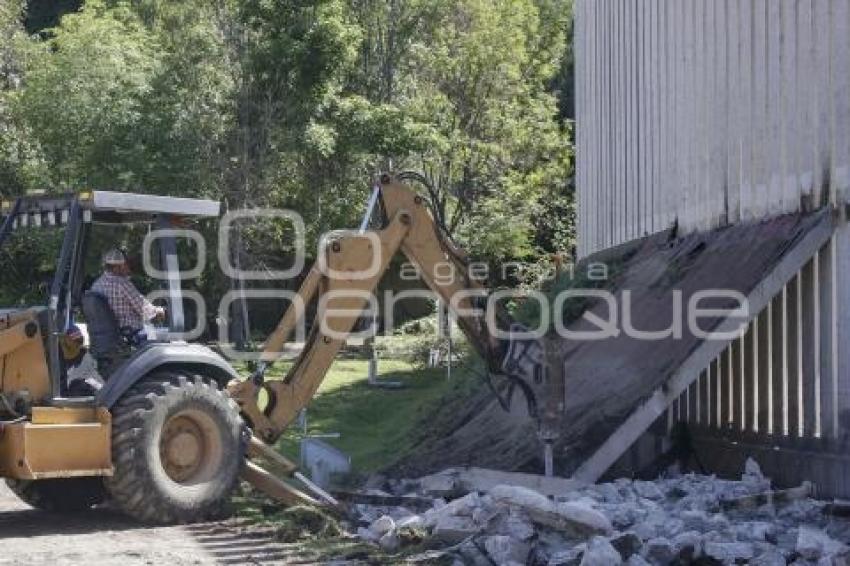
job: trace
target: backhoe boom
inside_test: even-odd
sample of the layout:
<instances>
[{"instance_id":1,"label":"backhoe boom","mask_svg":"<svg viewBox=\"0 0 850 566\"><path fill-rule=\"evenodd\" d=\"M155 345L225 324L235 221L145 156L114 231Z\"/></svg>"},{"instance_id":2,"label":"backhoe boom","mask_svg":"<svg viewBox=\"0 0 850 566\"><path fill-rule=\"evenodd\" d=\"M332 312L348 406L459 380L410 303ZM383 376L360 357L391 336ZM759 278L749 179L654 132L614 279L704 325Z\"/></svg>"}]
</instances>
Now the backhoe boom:
<instances>
[{"instance_id":1,"label":"backhoe boom","mask_svg":"<svg viewBox=\"0 0 850 566\"><path fill-rule=\"evenodd\" d=\"M482 285L468 277L459 252L440 232L425 201L407 186L385 174L379 184L381 202L385 217L384 227L379 230L362 233L348 233L329 242L303 282L297 295L266 342L254 378L231 385L230 391L255 433L267 443L274 442L310 401L324 378L339 350L361 316L393 256L400 250L417 267L425 283L455 314L458 324L491 371L498 372L504 355L501 343L488 333L483 308L475 308L479 297L486 300L486 291ZM275 361L297 326L303 323L306 307L315 298L318 302L316 317L306 338L304 348L283 380L264 380L263 375L267 366ZM455 278L440 277L440 270L448 261L454 266ZM268 396L268 401L262 409L258 403L261 388ZM496 318L503 326L506 322L506 317L500 313Z\"/></svg>"}]
</instances>

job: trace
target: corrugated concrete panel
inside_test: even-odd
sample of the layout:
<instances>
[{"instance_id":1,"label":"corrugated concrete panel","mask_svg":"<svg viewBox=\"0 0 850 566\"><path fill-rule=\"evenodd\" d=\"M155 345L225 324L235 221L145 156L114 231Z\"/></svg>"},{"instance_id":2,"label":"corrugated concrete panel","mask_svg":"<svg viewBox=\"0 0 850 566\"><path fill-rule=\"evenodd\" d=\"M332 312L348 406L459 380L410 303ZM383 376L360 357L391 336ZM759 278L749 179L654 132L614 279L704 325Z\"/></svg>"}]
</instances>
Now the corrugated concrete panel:
<instances>
[{"instance_id":1,"label":"corrugated concrete panel","mask_svg":"<svg viewBox=\"0 0 850 566\"><path fill-rule=\"evenodd\" d=\"M822 497L848 497L850 487L846 483L846 471L850 465L850 362L850 349L843 346L850 336L850 313L841 305L850 305L850 223L839 221L832 235L756 316L741 337L731 342L718 359L728 361L719 369L715 359L693 382L702 385L707 374L713 380L716 371L721 383L713 383L708 392L703 385L696 387L696 402L687 389L670 405L665 419L669 431L675 423L686 423L696 438L694 445L707 470L725 475L739 474L741 464L747 456L756 457L766 473L782 486L796 485L805 480L813 481Z\"/></svg>"},{"instance_id":2,"label":"corrugated concrete panel","mask_svg":"<svg viewBox=\"0 0 850 566\"><path fill-rule=\"evenodd\" d=\"M678 225L684 233L838 202L850 195L850 0L577 0L576 15L578 182L578 252L582 256Z\"/></svg>"}]
</instances>

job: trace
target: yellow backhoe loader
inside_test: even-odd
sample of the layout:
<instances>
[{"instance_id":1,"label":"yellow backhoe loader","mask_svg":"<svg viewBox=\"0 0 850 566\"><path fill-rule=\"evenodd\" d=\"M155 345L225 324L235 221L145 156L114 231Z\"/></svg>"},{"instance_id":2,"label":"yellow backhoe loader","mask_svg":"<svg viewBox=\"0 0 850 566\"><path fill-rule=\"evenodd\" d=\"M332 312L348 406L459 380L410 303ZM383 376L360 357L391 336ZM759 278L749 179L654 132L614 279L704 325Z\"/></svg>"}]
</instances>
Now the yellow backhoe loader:
<instances>
[{"instance_id":1,"label":"yellow backhoe loader","mask_svg":"<svg viewBox=\"0 0 850 566\"><path fill-rule=\"evenodd\" d=\"M100 191L55 197L23 197L3 205L4 221L0 231L0 246L17 228L54 226L64 229L63 241L46 306L4 311L0 320L0 474L21 498L40 509L67 510L86 508L108 499L132 517L151 523L189 522L219 516L240 476L283 503L309 502L335 504L333 498L298 472L296 466L269 447L310 401L396 252L401 252L418 267L425 284L454 310L459 326L488 365L491 378L505 378L508 390L518 389L525 395L531 415L537 416L536 398L544 381L540 367L541 351L536 341L503 341L488 333L486 295L479 283L469 278L463 255L436 225L425 200L397 178L385 174L376 182L362 229L330 238L274 332L266 341L253 375L241 377L225 358L207 347L167 338L181 333L185 327L175 229L188 219L219 217L219 202ZM168 307L168 332L141 345L130 344L121 336L106 300L83 288L85 262L93 226L145 223L161 229L155 238ZM63 341L78 309L84 313L90 338L90 352L102 370L102 384L86 394L69 387L69 355ZM283 380L265 379L266 370L276 359L313 300L318 305L302 351ZM490 319L507 330L509 318L491 308ZM456 267L457 278L440 277L447 262ZM259 463L288 478L284 481ZM370 218L379 228L367 230Z\"/></svg>"}]
</instances>

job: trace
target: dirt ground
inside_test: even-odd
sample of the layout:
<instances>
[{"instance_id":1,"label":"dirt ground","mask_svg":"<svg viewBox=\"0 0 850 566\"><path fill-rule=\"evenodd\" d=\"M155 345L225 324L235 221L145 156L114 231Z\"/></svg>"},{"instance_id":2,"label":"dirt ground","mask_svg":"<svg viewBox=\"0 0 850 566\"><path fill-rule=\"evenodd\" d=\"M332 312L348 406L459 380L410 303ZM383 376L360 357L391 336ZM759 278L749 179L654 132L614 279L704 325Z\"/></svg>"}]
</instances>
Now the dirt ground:
<instances>
[{"instance_id":1,"label":"dirt ground","mask_svg":"<svg viewBox=\"0 0 850 566\"><path fill-rule=\"evenodd\" d=\"M92 566L120 565L124 566L168 564L173 566L219 564L291 564L305 561L293 547L272 541L269 534L247 530L232 522L153 528L137 524L111 510L93 510L88 512L63 515L55 515L32 509L20 501L9 491L4 482L0 481L0 565L44 565L59 566L84 564Z\"/></svg>"}]
</instances>

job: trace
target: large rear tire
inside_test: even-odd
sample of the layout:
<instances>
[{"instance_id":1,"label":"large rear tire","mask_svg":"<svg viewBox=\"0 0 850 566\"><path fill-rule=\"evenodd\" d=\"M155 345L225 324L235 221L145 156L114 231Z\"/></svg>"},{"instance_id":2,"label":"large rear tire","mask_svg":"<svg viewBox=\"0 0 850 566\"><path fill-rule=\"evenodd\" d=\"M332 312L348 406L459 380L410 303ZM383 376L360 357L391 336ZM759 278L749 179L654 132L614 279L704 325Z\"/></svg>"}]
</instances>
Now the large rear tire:
<instances>
[{"instance_id":1,"label":"large rear tire","mask_svg":"<svg viewBox=\"0 0 850 566\"><path fill-rule=\"evenodd\" d=\"M191 522L221 517L237 482L244 455L244 427L236 405L214 381L173 372L153 373L130 389L112 410L113 420L112 444L113 476L105 482L110 495L119 508L132 517L144 522L160 524Z\"/></svg>"},{"instance_id":2,"label":"large rear tire","mask_svg":"<svg viewBox=\"0 0 850 566\"><path fill-rule=\"evenodd\" d=\"M68 512L85 510L105 501L106 495L102 478L98 477L82 477L78 478L65 478L34 480L21 480L7 479L6 483L16 496L29 505L35 508L52 512Z\"/></svg>"}]
</instances>

